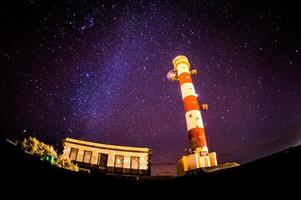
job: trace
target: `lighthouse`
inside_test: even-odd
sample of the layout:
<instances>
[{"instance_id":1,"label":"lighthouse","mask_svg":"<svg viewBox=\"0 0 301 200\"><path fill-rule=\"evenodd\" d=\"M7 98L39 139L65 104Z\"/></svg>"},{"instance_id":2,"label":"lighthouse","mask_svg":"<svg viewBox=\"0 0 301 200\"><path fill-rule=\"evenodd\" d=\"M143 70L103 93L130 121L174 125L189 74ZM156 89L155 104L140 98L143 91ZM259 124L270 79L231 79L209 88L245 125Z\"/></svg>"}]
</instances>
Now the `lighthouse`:
<instances>
[{"instance_id":1,"label":"lighthouse","mask_svg":"<svg viewBox=\"0 0 301 200\"><path fill-rule=\"evenodd\" d=\"M190 147L188 155L182 156L178 161L177 165L177 169L178 175L184 175L187 171L194 170L200 168L210 167L217 166L216 152L209 152L207 144L204 126L201 114L201 111L205 111L208 110L208 104L203 104L199 105L198 100L198 96L195 90L192 80L191 76L196 74L197 72L195 69L191 70L190 64L186 56L180 55L173 59L173 70L169 71L166 77L170 80L179 82L180 86L183 105L185 114L186 124L188 134L189 142Z\"/></svg>"}]
</instances>

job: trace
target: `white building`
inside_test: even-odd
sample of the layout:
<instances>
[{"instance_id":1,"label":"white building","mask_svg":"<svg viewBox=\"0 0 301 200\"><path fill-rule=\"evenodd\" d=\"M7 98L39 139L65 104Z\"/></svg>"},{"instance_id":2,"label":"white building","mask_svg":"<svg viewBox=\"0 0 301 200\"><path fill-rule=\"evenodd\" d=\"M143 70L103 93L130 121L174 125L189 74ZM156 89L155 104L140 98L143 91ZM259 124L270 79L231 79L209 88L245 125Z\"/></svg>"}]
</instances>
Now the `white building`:
<instances>
[{"instance_id":1,"label":"white building","mask_svg":"<svg viewBox=\"0 0 301 200\"><path fill-rule=\"evenodd\" d=\"M98 171L104 173L108 173L144 175L150 175L151 171L151 149L144 147L133 147L103 144L91 142L69 138L63 139L63 148L64 146L63 157L65 158L69 158L81 168L89 169Z\"/></svg>"}]
</instances>

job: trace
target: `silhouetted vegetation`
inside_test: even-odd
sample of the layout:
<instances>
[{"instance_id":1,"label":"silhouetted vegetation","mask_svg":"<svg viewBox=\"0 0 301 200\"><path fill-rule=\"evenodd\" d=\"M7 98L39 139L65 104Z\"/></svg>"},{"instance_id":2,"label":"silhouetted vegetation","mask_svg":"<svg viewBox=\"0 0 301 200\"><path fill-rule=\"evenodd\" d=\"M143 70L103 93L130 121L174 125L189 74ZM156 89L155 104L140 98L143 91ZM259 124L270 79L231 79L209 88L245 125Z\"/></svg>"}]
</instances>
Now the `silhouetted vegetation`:
<instances>
[{"instance_id":1,"label":"silhouetted vegetation","mask_svg":"<svg viewBox=\"0 0 301 200\"><path fill-rule=\"evenodd\" d=\"M56 152L56 151L53 147L53 146L46 144L40 141L34 137L28 137L30 138L25 138L21 141L18 141L17 144L28 154L39 157L41 160L45 160L45 156L48 156L53 157L55 166L69 170L76 171L78 171L78 166L73 163L69 158L64 158Z\"/></svg>"}]
</instances>

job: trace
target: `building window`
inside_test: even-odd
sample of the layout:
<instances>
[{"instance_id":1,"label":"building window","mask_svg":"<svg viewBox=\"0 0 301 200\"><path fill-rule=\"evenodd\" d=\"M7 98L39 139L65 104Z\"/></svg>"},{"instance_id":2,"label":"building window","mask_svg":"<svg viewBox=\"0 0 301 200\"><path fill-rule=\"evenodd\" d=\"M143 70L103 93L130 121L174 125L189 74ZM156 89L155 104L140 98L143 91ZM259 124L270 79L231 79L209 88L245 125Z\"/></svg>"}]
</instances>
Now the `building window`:
<instances>
[{"instance_id":1,"label":"building window","mask_svg":"<svg viewBox=\"0 0 301 200\"><path fill-rule=\"evenodd\" d=\"M90 163L91 162L92 152L90 151L84 151L84 155L83 160L84 163Z\"/></svg>"},{"instance_id":2,"label":"building window","mask_svg":"<svg viewBox=\"0 0 301 200\"><path fill-rule=\"evenodd\" d=\"M99 153L98 155L98 159L97 164L100 171L105 171L107 167L108 155L108 154Z\"/></svg>"},{"instance_id":3,"label":"building window","mask_svg":"<svg viewBox=\"0 0 301 200\"><path fill-rule=\"evenodd\" d=\"M131 170L130 170L132 174L138 174L139 172L140 159L139 157L131 156L131 161L130 166Z\"/></svg>"},{"instance_id":4,"label":"building window","mask_svg":"<svg viewBox=\"0 0 301 200\"><path fill-rule=\"evenodd\" d=\"M115 155L114 171L114 172L118 173L122 173L123 171L124 156L120 155Z\"/></svg>"},{"instance_id":5,"label":"building window","mask_svg":"<svg viewBox=\"0 0 301 200\"><path fill-rule=\"evenodd\" d=\"M70 159L76 161L78 152L78 149L74 148L71 148L69 156Z\"/></svg>"}]
</instances>

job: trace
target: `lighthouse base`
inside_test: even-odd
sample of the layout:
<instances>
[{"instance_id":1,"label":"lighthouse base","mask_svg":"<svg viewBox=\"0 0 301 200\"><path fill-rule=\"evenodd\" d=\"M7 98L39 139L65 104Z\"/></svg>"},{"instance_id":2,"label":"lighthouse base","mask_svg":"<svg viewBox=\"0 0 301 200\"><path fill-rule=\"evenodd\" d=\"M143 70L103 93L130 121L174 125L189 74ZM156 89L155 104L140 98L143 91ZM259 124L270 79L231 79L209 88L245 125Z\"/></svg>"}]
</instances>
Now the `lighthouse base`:
<instances>
[{"instance_id":1,"label":"lighthouse base","mask_svg":"<svg viewBox=\"0 0 301 200\"><path fill-rule=\"evenodd\" d=\"M184 156L180 157L182 158L177 161L177 174L180 176L184 175L187 171L193 170L201 168L212 167L217 166L216 152L207 153L207 155L202 155L198 152L195 153Z\"/></svg>"}]
</instances>

